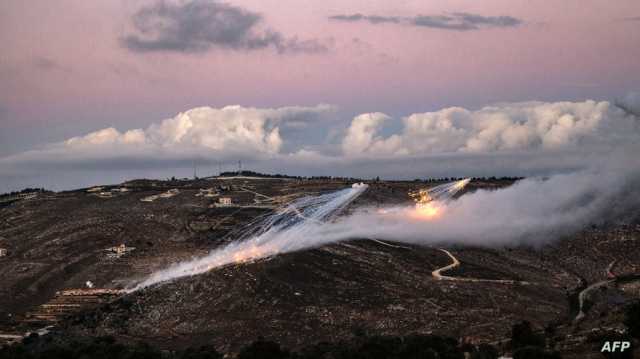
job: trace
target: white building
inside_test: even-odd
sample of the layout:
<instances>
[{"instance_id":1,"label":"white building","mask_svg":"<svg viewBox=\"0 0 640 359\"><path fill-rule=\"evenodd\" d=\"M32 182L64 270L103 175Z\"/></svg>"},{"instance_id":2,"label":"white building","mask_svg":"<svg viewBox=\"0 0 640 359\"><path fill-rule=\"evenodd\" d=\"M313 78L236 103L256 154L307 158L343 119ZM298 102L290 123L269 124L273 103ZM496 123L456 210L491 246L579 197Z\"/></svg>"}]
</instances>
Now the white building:
<instances>
[{"instance_id":1,"label":"white building","mask_svg":"<svg viewBox=\"0 0 640 359\"><path fill-rule=\"evenodd\" d=\"M119 258L132 251L135 250L135 247L129 247L124 244L120 244L122 245L111 247L106 249L108 258Z\"/></svg>"},{"instance_id":2,"label":"white building","mask_svg":"<svg viewBox=\"0 0 640 359\"><path fill-rule=\"evenodd\" d=\"M222 205L227 206L232 204L232 200L231 197L220 197L219 200L219 204Z\"/></svg>"},{"instance_id":3,"label":"white building","mask_svg":"<svg viewBox=\"0 0 640 359\"><path fill-rule=\"evenodd\" d=\"M0 257L3 257L7 255L7 249L3 248L0 248Z\"/></svg>"},{"instance_id":4,"label":"white building","mask_svg":"<svg viewBox=\"0 0 640 359\"><path fill-rule=\"evenodd\" d=\"M98 197L103 198L109 198L113 197L112 192L101 192L97 194Z\"/></svg>"}]
</instances>

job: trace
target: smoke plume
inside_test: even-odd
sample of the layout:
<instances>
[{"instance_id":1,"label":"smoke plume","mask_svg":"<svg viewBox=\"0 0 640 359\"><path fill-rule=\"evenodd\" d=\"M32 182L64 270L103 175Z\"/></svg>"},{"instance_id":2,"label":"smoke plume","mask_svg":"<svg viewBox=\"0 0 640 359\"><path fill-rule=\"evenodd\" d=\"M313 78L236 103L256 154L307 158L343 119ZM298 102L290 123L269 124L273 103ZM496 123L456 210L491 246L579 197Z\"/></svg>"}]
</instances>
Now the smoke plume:
<instances>
[{"instance_id":1,"label":"smoke plume","mask_svg":"<svg viewBox=\"0 0 640 359\"><path fill-rule=\"evenodd\" d=\"M346 240L375 239L429 246L434 245L462 244L480 246L513 245L521 244L540 245L576 232L590 225L628 218L628 212L637 209L640 202L640 162L629 148L612 153L610 163L594 165L590 170L555 175L548 178L533 178L522 180L509 187L496 190L480 190L466 194L455 200L444 200L434 197L439 214L428 218L410 215L416 208L412 205L381 208L357 208L352 214L329 220L367 188L363 185L317 197L305 198L294 203L284 213L277 213L257 225L248 237L211 252L208 256L178 265L156 273L135 286L133 290L181 277L198 274L232 263L243 263L284 253L314 248Z\"/></svg>"}]
</instances>

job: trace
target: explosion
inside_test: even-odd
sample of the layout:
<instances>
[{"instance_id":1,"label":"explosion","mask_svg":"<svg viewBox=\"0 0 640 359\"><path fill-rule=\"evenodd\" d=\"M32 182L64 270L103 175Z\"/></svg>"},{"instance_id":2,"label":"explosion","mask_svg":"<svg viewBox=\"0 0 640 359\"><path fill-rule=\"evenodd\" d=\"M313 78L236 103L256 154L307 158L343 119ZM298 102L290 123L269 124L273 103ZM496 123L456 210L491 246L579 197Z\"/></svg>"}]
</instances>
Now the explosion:
<instances>
[{"instance_id":1,"label":"explosion","mask_svg":"<svg viewBox=\"0 0 640 359\"><path fill-rule=\"evenodd\" d=\"M199 274L227 265L245 263L285 253L318 246L327 243L354 238L350 231L354 230L354 226L337 219L337 215L368 188L366 184L355 184L351 187L317 196L308 196L296 200L284 208L256 221L245 228L244 233L238 234L237 238L225 246L212 250L207 256L184 262L154 273L140 282L133 285L128 291L134 291L152 285L181 277ZM427 189L421 189L409 195L416 201L415 208L399 208L383 209L379 212L392 219L398 220L412 218L422 221L437 218L442 216L448 202L469 183L469 179L444 184Z\"/></svg>"},{"instance_id":2,"label":"explosion","mask_svg":"<svg viewBox=\"0 0 640 359\"><path fill-rule=\"evenodd\" d=\"M447 202L452 199L454 195L465 187L470 182L469 178L438 186L428 189L423 189L413 192L409 192L409 196L413 198L416 203L414 208L409 213L409 217L420 220L429 220L441 216L445 208Z\"/></svg>"},{"instance_id":3,"label":"explosion","mask_svg":"<svg viewBox=\"0 0 640 359\"><path fill-rule=\"evenodd\" d=\"M233 254L233 259L236 264L239 264L262 258L266 256L269 252L272 255L278 252L269 248L269 249L258 247L256 244L246 249L241 250Z\"/></svg>"},{"instance_id":4,"label":"explosion","mask_svg":"<svg viewBox=\"0 0 640 359\"><path fill-rule=\"evenodd\" d=\"M245 263L314 246L306 241L315 236L322 235L327 227L343 209L364 192L368 186L361 183L355 183L352 187L321 195L304 197L294 201L285 208L263 218L257 219L255 223L249 225L245 233L239 234L235 240L222 247L212 250L207 256L177 264L167 269L156 272L127 290L131 292L145 287L177 278L199 274L227 265Z\"/></svg>"},{"instance_id":5,"label":"explosion","mask_svg":"<svg viewBox=\"0 0 640 359\"><path fill-rule=\"evenodd\" d=\"M429 219L434 218L438 216L442 213L442 208L432 201L427 203L416 203L415 208L410 214L412 218L421 219Z\"/></svg>"}]
</instances>

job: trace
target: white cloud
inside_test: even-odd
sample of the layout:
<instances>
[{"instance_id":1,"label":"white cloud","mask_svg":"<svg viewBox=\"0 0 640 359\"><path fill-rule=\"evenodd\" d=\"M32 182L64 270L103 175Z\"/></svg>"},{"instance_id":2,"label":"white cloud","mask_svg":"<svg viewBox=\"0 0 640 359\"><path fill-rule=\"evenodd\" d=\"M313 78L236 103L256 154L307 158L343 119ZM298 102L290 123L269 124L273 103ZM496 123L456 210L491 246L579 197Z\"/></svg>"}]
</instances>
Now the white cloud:
<instances>
[{"instance_id":1,"label":"white cloud","mask_svg":"<svg viewBox=\"0 0 640 359\"><path fill-rule=\"evenodd\" d=\"M82 171L100 172L103 179L108 176L114 181L135 177L156 176L160 173L189 175L194 160L198 162L203 174L216 174L220 162L225 171L235 167L236 160L242 160L246 168L259 171L300 175L336 175L411 179L429 177L526 175L547 174L586 168L595 163L618 161L619 153L636 151L640 136L639 119L629 109L639 103L631 94L620 107L605 101L561 102L546 103L540 102L511 103L489 106L476 110L454 107L432 112L412 114L402 119L402 128L395 133L389 133L393 119L384 113L365 113L354 117L345 131L329 139L322 132L329 132L348 124L324 121L335 116L335 108L325 105L310 107L287 107L268 109L228 106L220 109L205 107L195 108L151 125L145 129L120 130L107 128L34 150L0 158L0 182L8 190L41 185L56 188L72 188L92 183L102 183L77 174Z\"/></svg>"},{"instance_id":2,"label":"white cloud","mask_svg":"<svg viewBox=\"0 0 640 359\"><path fill-rule=\"evenodd\" d=\"M223 158L230 156L243 156L256 157L279 154L284 141L280 132L281 127L298 129L305 126L307 122L318 118L322 115L333 112L333 107L324 105L313 107L285 107L274 109L247 108L239 106L228 106L220 109L201 107L189 110L150 126L146 129L134 129L122 133L113 128L102 129L85 135L68 139L58 146L57 150L71 153L81 151L101 152L106 158L116 150L120 155L129 153L133 155L152 152L177 154L202 150L207 154L214 153Z\"/></svg>"},{"instance_id":3,"label":"white cloud","mask_svg":"<svg viewBox=\"0 0 640 359\"><path fill-rule=\"evenodd\" d=\"M343 143L344 153L349 156L421 156L445 153L480 153L534 151L577 149L601 145L616 146L619 142L634 141L640 133L636 119L621 109L605 101L600 102L590 101L580 102L560 102L550 103L534 102L516 103L485 107L476 111L453 107L434 112L413 114L403 119L403 130L399 133L384 137L379 135L383 119L389 119L382 113L360 115L353 119Z\"/></svg>"},{"instance_id":4,"label":"white cloud","mask_svg":"<svg viewBox=\"0 0 640 359\"><path fill-rule=\"evenodd\" d=\"M351 155L355 155L359 153L370 151L373 144L383 142L382 138L375 136L383 122L390 119L390 117L382 113L376 112L378 113L372 113L362 114L355 117L352 122L343 141L343 149L346 154Z\"/></svg>"}]
</instances>

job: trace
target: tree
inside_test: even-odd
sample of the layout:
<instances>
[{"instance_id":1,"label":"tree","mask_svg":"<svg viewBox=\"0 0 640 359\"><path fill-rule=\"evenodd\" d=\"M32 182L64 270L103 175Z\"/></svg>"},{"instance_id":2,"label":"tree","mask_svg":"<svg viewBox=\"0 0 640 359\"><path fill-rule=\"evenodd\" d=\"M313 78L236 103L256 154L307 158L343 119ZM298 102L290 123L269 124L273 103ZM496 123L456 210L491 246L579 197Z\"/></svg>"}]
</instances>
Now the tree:
<instances>
[{"instance_id":1,"label":"tree","mask_svg":"<svg viewBox=\"0 0 640 359\"><path fill-rule=\"evenodd\" d=\"M477 349L471 356L472 359L496 359L499 357L499 353L497 349L494 347L488 344L483 343L478 346Z\"/></svg>"},{"instance_id":2,"label":"tree","mask_svg":"<svg viewBox=\"0 0 640 359\"><path fill-rule=\"evenodd\" d=\"M623 322L627 328L628 334L635 338L640 339L640 300L626 307L625 313L625 317Z\"/></svg>"},{"instance_id":3,"label":"tree","mask_svg":"<svg viewBox=\"0 0 640 359\"><path fill-rule=\"evenodd\" d=\"M357 357L364 359L384 359L392 357L393 355L398 349L400 342L399 338L384 337L380 336L368 337L357 351Z\"/></svg>"},{"instance_id":4,"label":"tree","mask_svg":"<svg viewBox=\"0 0 640 359\"><path fill-rule=\"evenodd\" d=\"M561 359L560 353L555 352L547 352L542 348L535 346L525 346L515 351L513 355L513 359Z\"/></svg>"},{"instance_id":5,"label":"tree","mask_svg":"<svg viewBox=\"0 0 640 359\"><path fill-rule=\"evenodd\" d=\"M223 355L216 351L213 346L202 346L196 349L194 348L189 348L183 351L176 354L175 358L178 359L222 359Z\"/></svg>"},{"instance_id":6,"label":"tree","mask_svg":"<svg viewBox=\"0 0 640 359\"><path fill-rule=\"evenodd\" d=\"M289 352L282 349L278 343L271 341L265 341L264 338L260 338L241 350L238 357L240 359L283 359L289 357Z\"/></svg>"},{"instance_id":7,"label":"tree","mask_svg":"<svg viewBox=\"0 0 640 359\"><path fill-rule=\"evenodd\" d=\"M526 321L524 321L515 324L512 328L511 341L511 346L514 350L522 347L529 346L533 346L544 347L544 338L541 336L534 333L530 322Z\"/></svg>"}]
</instances>

